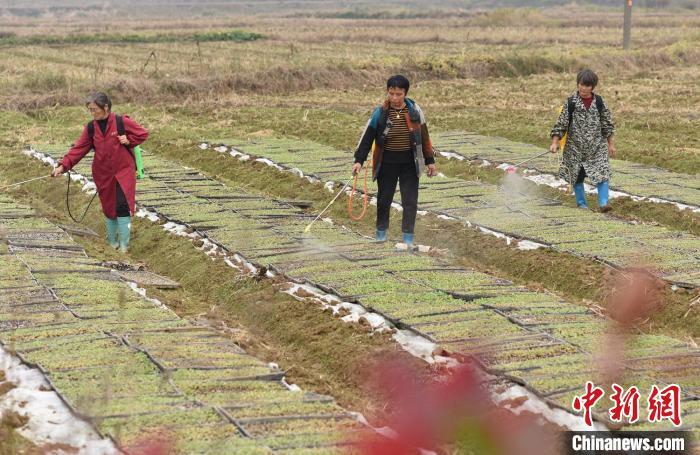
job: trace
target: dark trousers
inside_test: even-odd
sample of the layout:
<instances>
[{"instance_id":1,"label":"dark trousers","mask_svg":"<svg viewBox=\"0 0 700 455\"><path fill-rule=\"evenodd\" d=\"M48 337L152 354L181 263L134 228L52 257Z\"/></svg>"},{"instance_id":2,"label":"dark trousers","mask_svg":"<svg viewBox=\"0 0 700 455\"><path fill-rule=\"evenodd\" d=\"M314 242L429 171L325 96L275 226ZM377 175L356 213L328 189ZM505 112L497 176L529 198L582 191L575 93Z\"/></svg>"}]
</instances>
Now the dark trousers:
<instances>
[{"instance_id":1,"label":"dark trousers","mask_svg":"<svg viewBox=\"0 0 700 455\"><path fill-rule=\"evenodd\" d=\"M128 202L118 182L116 185L116 209L117 217L126 217L131 215L129 207Z\"/></svg>"},{"instance_id":2,"label":"dark trousers","mask_svg":"<svg viewBox=\"0 0 700 455\"><path fill-rule=\"evenodd\" d=\"M417 209L419 181L416 171L414 163L388 163L384 162L381 166L377 180L378 186L377 220L376 225L378 230L387 230L389 225L390 212L397 184L399 185L403 210L402 219L402 229L403 233L413 233L414 231Z\"/></svg>"},{"instance_id":3,"label":"dark trousers","mask_svg":"<svg viewBox=\"0 0 700 455\"><path fill-rule=\"evenodd\" d=\"M581 166L575 183L577 185L583 183L587 175L583 166Z\"/></svg>"}]
</instances>

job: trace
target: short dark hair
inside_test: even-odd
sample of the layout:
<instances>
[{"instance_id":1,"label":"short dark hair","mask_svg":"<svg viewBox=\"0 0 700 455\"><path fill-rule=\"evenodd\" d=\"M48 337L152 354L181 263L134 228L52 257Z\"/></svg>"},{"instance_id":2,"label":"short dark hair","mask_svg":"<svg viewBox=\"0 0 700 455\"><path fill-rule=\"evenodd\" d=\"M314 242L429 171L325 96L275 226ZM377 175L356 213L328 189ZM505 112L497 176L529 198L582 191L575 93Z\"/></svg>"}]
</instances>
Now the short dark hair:
<instances>
[{"instance_id":1,"label":"short dark hair","mask_svg":"<svg viewBox=\"0 0 700 455\"><path fill-rule=\"evenodd\" d=\"M598 85L598 77L595 72L589 69L584 69L578 73L577 78L577 85L580 84L594 88Z\"/></svg>"},{"instance_id":2,"label":"short dark hair","mask_svg":"<svg viewBox=\"0 0 700 455\"><path fill-rule=\"evenodd\" d=\"M405 93L407 94L409 90L410 86L410 82L405 76L401 75L395 75L390 77L387 81L387 90L391 88L399 88L404 89Z\"/></svg>"},{"instance_id":3,"label":"short dark hair","mask_svg":"<svg viewBox=\"0 0 700 455\"><path fill-rule=\"evenodd\" d=\"M85 104L86 106L93 102L99 107L104 110L108 110L111 111L112 103L108 95L102 92L96 92L89 95L86 99Z\"/></svg>"}]
</instances>

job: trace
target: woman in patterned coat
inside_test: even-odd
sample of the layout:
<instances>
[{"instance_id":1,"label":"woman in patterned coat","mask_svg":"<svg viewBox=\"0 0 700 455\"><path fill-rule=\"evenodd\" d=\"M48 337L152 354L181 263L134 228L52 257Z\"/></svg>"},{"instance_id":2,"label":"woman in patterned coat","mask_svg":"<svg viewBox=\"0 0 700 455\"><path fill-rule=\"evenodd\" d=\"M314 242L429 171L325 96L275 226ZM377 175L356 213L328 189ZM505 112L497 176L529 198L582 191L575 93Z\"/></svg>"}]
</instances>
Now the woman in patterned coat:
<instances>
[{"instance_id":1,"label":"woman in patterned coat","mask_svg":"<svg viewBox=\"0 0 700 455\"><path fill-rule=\"evenodd\" d=\"M613 137L615 130L610 110L602 98L593 92L598 82L598 77L591 69L584 69L577 76L578 90L570 96L564 104L560 115L550 134L552 139L550 151L556 154L561 138L568 132L563 152L563 161L559 171L559 177L572 184L578 207L588 208L584 190L584 180L587 176L591 184L597 187L599 208L603 213L611 210L608 204L609 192L609 182L611 174L609 156L614 157L616 150Z\"/></svg>"}]
</instances>

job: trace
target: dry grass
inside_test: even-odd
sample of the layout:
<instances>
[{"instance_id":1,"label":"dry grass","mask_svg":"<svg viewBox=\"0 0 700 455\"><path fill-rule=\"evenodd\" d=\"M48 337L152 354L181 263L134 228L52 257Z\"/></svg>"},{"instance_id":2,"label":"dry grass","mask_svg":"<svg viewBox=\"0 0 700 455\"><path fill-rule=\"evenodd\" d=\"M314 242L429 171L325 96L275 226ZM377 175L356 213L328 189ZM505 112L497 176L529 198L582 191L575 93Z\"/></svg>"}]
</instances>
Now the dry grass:
<instances>
[{"instance_id":1,"label":"dry grass","mask_svg":"<svg viewBox=\"0 0 700 455\"><path fill-rule=\"evenodd\" d=\"M233 115L242 108L257 109L277 117L290 108L315 111L352 131L329 134L313 133L311 138L342 148L351 148L368 109L381 100L384 81L390 73L405 73L415 82L411 93L427 112L433 130L460 129L504 136L529 143L544 144L558 105L574 89L574 73L586 65L597 70L602 78L599 90L613 109L619 128L618 143L621 157L692 173L700 171L699 140L686 133L698 128L700 44L700 16L675 13L636 12L632 52L620 50L620 13L583 9L553 9L543 10L502 10L443 18L373 19L348 19L305 17L219 17L211 19L132 21L123 34L212 33L239 28L270 37L260 42L155 43L18 46L0 47L0 58L5 64L0 71L0 108L28 112L55 106L81 105L86 93L96 89L108 91L118 104L131 103L133 109L142 106L186 106L195 116ZM12 33L26 37L39 32L58 36L73 34L103 34L112 27L110 20L75 19L62 21L38 19L13 22ZM295 121L274 127L249 118L245 130L271 128L281 135L301 135L309 129Z\"/></svg>"},{"instance_id":2,"label":"dry grass","mask_svg":"<svg viewBox=\"0 0 700 455\"><path fill-rule=\"evenodd\" d=\"M127 78L146 79L153 83L153 89L139 94L158 94L173 91L170 79L178 80L175 95L181 96L187 81L193 94L224 89L256 92L305 91L312 87L361 87L379 82L391 71L407 72L417 80L511 77L576 71L579 67L592 64L599 70L626 76L641 72L700 64L700 52L696 51L700 35L692 30L700 26L700 18L676 15L662 17L641 15L635 19L641 23L653 21L653 32L635 32L634 43L638 50L625 54L619 49L620 35L618 14L600 12L591 14L574 25L561 20L563 10L542 12L535 10L497 10L490 13L467 18L359 20L304 18L243 18L194 21L158 21L146 23L135 20L123 36L163 37L168 31L179 37L186 30L209 34L239 28L269 36L272 40L255 43L135 43L127 45L90 44L90 36L101 40L110 24L79 20L59 23L40 20L14 24L13 33L30 42L40 29L41 34L87 41L82 45L0 47L0 56L8 65L2 87L14 95L24 87L39 63L41 69L53 74L66 74L67 85L83 91L92 86L105 86Z\"/></svg>"}]
</instances>

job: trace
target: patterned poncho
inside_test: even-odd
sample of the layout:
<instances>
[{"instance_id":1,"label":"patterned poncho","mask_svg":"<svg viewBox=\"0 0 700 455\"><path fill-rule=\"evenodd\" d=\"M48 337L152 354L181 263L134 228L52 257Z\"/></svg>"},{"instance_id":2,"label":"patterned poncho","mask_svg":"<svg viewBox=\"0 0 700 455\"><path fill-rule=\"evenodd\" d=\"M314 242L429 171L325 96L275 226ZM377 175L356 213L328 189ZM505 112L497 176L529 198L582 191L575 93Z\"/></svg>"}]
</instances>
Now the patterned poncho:
<instances>
[{"instance_id":1,"label":"patterned poncho","mask_svg":"<svg viewBox=\"0 0 700 455\"><path fill-rule=\"evenodd\" d=\"M587 110L577 91L570 96L573 97L575 106L570 129L563 153L563 161L559 171L559 177L573 184L576 180L582 166L592 185L610 180L611 172L608 156L608 149L607 138L615 133L611 112L604 100L601 114L600 116L594 100ZM569 128L568 102L565 102L561 113L549 136L557 135L562 138Z\"/></svg>"}]
</instances>

